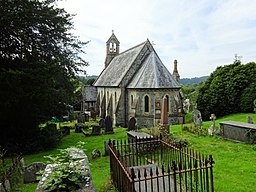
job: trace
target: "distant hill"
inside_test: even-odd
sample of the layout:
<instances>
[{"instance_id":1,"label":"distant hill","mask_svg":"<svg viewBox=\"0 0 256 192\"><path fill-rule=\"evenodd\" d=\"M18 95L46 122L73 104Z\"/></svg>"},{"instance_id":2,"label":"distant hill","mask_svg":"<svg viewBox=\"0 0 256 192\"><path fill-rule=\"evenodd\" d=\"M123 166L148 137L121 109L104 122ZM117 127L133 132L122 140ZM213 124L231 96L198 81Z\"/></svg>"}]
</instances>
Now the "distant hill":
<instances>
[{"instance_id":1,"label":"distant hill","mask_svg":"<svg viewBox=\"0 0 256 192\"><path fill-rule=\"evenodd\" d=\"M205 81L209 76L204 76L200 77L188 78L184 78L180 79L180 83L184 85L191 84L198 84Z\"/></svg>"},{"instance_id":2,"label":"distant hill","mask_svg":"<svg viewBox=\"0 0 256 192\"><path fill-rule=\"evenodd\" d=\"M90 84L94 81L90 81L93 80L97 79L98 76L94 75L90 75L92 76L78 76L78 79L85 84Z\"/></svg>"},{"instance_id":3,"label":"distant hill","mask_svg":"<svg viewBox=\"0 0 256 192\"><path fill-rule=\"evenodd\" d=\"M202 77L186 78L184 78L180 79L180 83L184 85L191 84L198 84L205 81L209 76L202 76ZM87 80L92 79L97 79L98 76L94 75L90 75L92 76L78 76L78 77L80 80L81 81L84 83L88 82L87 81Z\"/></svg>"}]
</instances>

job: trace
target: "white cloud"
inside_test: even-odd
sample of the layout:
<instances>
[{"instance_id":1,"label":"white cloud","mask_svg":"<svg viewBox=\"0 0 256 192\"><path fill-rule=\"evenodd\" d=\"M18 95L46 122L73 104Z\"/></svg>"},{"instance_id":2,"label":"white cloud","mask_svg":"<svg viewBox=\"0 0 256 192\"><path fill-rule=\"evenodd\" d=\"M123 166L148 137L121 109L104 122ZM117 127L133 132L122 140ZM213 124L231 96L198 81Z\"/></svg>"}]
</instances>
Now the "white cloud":
<instances>
[{"instance_id":1,"label":"white cloud","mask_svg":"<svg viewBox=\"0 0 256 192\"><path fill-rule=\"evenodd\" d=\"M256 40L255 36L256 32L256 0L215 0L217 1L207 0L204 1L198 0L189 1L185 0L134 0L67 0L59 2L59 6L64 7L68 12L78 14L74 17L75 33L84 41L92 40L85 49L86 55L83 57L91 64L86 69L89 75L99 75L104 66L105 54L105 43L111 34L113 29L121 44L121 52L144 41L148 38L154 42L154 46L159 56L168 69L172 72L174 59L178 59L178 69L181 77L191 77L208 75L215 70L217 66L228 64L233 62L235 53L243 56L242 62L256 61Z\"/></svg>"}]
</instances>

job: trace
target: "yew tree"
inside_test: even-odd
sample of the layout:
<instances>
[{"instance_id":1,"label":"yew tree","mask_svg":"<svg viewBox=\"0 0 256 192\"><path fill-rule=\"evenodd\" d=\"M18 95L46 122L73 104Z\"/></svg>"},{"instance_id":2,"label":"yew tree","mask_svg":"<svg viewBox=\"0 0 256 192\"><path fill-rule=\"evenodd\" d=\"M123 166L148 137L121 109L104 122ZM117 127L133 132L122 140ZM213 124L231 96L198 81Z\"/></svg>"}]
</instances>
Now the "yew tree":
<instances>
[{"instance_id":1,"label":"yew tree","mask_svg":"<svg viewBox=\"0 0 256 192\"><path fill-rule=\"evenodd\" d=\"M65 114L65 104L72 104L76 81L76 74L84 68L87 64L80 56L83 52L82 47L88 42L81 42L77 37L72 34L73 25L72 21L73 15L69 14L63 9L57 7L55 0L1 0L0 4L0 103L0 145L5 147L12 146L16 146L18 150L27 145L31 145L40 133L39 124L48 121L53 116L57 116Z\"/></svg>"}]
</instances>

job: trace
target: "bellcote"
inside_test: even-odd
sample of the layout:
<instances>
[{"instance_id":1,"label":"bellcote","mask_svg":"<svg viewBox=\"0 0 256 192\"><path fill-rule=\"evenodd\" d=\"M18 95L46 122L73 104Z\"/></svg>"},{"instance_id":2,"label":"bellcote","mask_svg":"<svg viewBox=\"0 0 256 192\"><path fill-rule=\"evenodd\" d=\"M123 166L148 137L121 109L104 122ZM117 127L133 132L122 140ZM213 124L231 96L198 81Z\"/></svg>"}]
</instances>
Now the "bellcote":
<instances>
[{"instance_id":1,"label":"bellcote","mask_svg":"<svg viewBox=\"0 0 256 192\"><path fill-rule=\"evenodd\" d=\"M107 39L106 46L106 55L105 64L105 68L109 65L111 61L115 56L119 54L120 43L114 33L114 31L112 31L112 34L108 40Z\"/></svg>"}]
</instances>

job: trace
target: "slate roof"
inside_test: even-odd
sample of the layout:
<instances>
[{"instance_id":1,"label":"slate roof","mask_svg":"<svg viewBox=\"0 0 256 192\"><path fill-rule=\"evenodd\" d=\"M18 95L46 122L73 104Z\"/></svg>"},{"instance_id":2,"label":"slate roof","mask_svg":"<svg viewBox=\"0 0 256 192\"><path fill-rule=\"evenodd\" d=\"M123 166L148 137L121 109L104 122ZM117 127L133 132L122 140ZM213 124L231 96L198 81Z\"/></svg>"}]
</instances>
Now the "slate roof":
<instances>
[{"instance_id":1,"label":"slate roof","mask_svg":"<svg viewBox=\"0 0 256 192\"><path fill-rule=\"evenodd\" d=\"M137 72L130 83L127 88L180 88L180 86L168 70L163 64L154 50L151 53L144 62L142 66Z\"/></svg>"},{"instance_id":2,"label":"slate roof","mask_svg":"<svg viewBox=\"0 0 256 192\"><path fill-rule=\"evenodd\" d=\"M179 89L181 87L178 83L161 61L154 49L153 48L151 52L143 62L140 67L136 72L132 79L127 88L175 88ZM133 65L134 61L140 53L147 42L152 46L148 40L126 51L121 53L115 57L113 59L110 63L107 68L104 69L94 84L94 86L101 86L114 87L119 85L130 68Z\"/></svg>"},{"instance_id":3,"label":"slate roof","mask_svg":"<svg viewBox=\"0 0 256 192\"><path fill-rule=\"evenodd\" d=\"M126 51L121 53L115 57L113 59L107 67L102 72L94 84L94 86L119 86L119 85L123 78L126 74L130 67L132 66L133 62L142 49L146 42L143 43L138 45Z\"/></svg>"}]
</instances>

